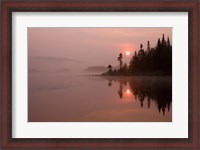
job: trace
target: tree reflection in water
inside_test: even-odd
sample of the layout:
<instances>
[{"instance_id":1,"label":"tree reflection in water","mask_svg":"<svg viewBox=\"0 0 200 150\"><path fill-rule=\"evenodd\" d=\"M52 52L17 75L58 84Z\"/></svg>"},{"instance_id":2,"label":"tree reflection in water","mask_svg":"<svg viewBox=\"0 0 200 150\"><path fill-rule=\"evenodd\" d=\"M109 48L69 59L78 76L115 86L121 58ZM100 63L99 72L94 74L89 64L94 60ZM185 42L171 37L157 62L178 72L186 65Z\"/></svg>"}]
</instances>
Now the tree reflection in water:
<instances>
[{"instance_id":1,"label":"tree reflection in water","mask_svg":"<svg viewBox=\"0 0 200 150\"><path fill-rule=\"evenodd\" d=\"M129 89L125 91L127 94L127 91L132 93L134 95L135 99L140 101L141 108L143 108L144 102L145 101L147 101L147 106L150 110L151 105L151 101L152 103L154 101L158 109L159 113L162 111L163 115L165 115L166 108L169 112L170 110L170 106L172 102L172 81L171 77L114 77L104 76L103 78L107 79L108 81L108 86L111 87L112 87L112 83L115 82L119 83L119 90L117 91L120 98L121 99L123 99L123 93L124 87L126 87L128 83L130 87L130 91Z\"/></svg>"}]
</instances>

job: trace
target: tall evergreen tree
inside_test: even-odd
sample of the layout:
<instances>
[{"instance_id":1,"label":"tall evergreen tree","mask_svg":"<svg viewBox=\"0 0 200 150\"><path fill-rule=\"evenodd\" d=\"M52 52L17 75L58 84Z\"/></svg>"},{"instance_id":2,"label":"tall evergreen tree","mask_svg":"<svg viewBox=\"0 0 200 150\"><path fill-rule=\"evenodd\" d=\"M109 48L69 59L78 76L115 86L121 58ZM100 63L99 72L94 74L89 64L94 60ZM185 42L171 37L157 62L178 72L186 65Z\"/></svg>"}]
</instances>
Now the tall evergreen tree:
<instances>
[{"instance_id":1,"label":"tall evergreen tree","mask_svg":"<svg viewBox=\"0 0 200 150\"><path fill-rule=\"evenodd\" d=\"M156 48L158 49L161 48L161 41L159 37L158 39Z\"/></svg>"},{"instance_id":2,"label":"tall evergreen tree","mask_svg":"<svg viewBox=\"0 0 200 150\"><path fill-rule=\"evenodd\" d=\"M168 36L167 41L167 46L170 47L171 46L170 41Z\"/></svg>"},{"instance_id":3,"label":"tall evergreen tree","mask_svg":"<svg viewBox=\"0 0 200 150\"><path fill-rule=\"evenodd\" d=\"M122 53L120 53L118 57L118 58L120 69L122 68L123 63L122 59L123 59Z\"/></svg>"},{"instance_id":4,"label":"tall evergreen tree","mask_svg":"<svg viewBox=\"0 0 200 150\"><path fill-rule=\"evenodd\" d=\"M147 45L147 51L150 51L150 42L148 40Z\"/></svg>"},{"instance_id":5,"label":"tall evergreen tree","mask_svg":"<svg viewBox=\"0 0 200 150\"><path fill-rule=\"evenodd\" d=\"M166 42L164 34L163 33L162 40L162 46L165 47L166 46Z\"/></svg>"},{"instance_id":6,"label":"tall evergreen tree","mask_svg":"<svg viewBox=\"0 0 200 150\"><path fill-rule=\"evenodd\" d=\"M107 68L109 69L109 72L112 72L112 65L109 64Z\"/></svg>"}]
</instances>

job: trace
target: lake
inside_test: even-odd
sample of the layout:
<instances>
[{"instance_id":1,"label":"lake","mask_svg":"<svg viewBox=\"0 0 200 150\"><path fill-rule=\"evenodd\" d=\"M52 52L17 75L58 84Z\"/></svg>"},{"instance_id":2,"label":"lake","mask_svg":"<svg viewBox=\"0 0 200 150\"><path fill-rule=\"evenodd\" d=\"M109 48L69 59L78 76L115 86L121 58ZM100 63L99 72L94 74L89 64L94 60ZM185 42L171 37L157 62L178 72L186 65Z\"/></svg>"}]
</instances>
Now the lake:
<instances>
[{"instance_id":1,"label":"lake","mask_svg":"<svg viewBox=\"0 0 200 150\"><path fill-rule=\"evenodd\" d=\"M58 73L30 73L28 83L28 121L31 122L172 122L172 82L171 77L127 77L95 76L77 75Z\"/></svg>"}]
</instances>

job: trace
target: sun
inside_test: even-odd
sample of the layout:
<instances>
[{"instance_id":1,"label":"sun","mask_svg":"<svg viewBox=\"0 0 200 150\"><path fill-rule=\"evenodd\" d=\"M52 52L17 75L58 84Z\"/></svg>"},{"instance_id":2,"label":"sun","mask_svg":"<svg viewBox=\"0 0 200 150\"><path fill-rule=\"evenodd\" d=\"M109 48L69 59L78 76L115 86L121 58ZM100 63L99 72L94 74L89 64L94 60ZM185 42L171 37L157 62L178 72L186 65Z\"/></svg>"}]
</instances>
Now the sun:
<instances>
[{"instance_id":1,"label":"sun","mask_svg":"<svg viewBox=\"0 0 200 150\"><path fill-rule=\"evenodd\" d=\"M128 51L126 51L126 55L129 56L130 54L130 52Z\"/></svg>"}]
</instances>

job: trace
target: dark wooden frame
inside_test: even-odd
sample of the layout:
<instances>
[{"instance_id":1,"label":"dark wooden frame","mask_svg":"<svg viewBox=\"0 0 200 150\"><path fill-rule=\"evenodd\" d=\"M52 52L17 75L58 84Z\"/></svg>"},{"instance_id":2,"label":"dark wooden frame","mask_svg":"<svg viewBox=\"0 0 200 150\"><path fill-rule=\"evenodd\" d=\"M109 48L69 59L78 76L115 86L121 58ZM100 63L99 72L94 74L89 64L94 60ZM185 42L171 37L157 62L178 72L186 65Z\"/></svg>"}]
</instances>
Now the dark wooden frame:
<instances>
[{"instance_id":1,"label":"dark wooden frame","mask_svg":"<svg viewBox=\"0 0 200 150\"><path fill-rule=\"evenodd\" d=\"M181 148L184 149L200 149L199 139L200 131L199 123L200 117L198 84L199 80L198 74L199 60L198 48L199 32L198 28L199 26L199 0L124 0L81 0L28 0L8 0L2 2L2 46L1 57L2 63L0 73L2 75L1 79L2 97L1 105L2 113L2 140L1 147L4 148L84 148L121 148L123 149L128 148L143 149L141 148L156 149L166 148L175 149ZM129 139L105 139L72 139L68 138L62 139L16 139L12 138L12 117L11 113L12 103L12 25L12 12L42 12L69 11L82 12L86 11L93 12L97 11L110 12L162 12L189 12L189 73L189 107L189 137L182 139L175 139L171 138L163 139L139 139L135 138Z\"/></svg>"}]
</instances>

